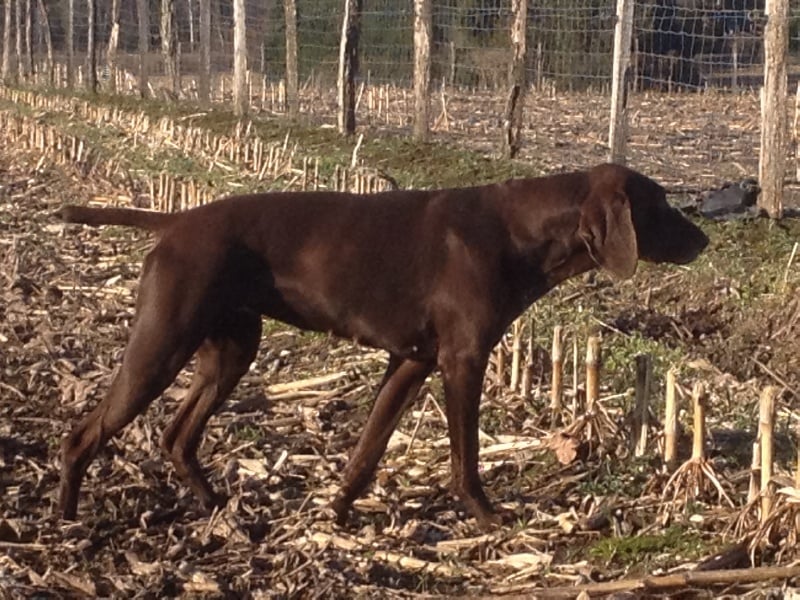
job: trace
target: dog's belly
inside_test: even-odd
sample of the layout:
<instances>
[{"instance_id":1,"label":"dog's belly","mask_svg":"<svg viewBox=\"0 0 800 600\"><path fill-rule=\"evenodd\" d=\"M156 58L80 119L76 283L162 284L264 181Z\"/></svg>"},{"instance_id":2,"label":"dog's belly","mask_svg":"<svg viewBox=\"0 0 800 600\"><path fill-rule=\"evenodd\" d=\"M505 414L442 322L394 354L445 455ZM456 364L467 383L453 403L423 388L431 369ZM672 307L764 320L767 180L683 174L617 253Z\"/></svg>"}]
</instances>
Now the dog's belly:
<instances>
[{"instance_id":1,"label":"dog's belly","mask_svg":"<svg viewBox=\"0 0 800 600\"><path fill-rule=\"evenodd\" d=\"M272 289L264 290L258 310L262 315L302 329L327 333L365 345L386 350L394 355L416 360L431 360L435 358L438 345L436 336L430 321L423 318L424 311L407 307L379 307L333 302L323 295L312 293L308 290Z\"/></svg>"}]
</instances>

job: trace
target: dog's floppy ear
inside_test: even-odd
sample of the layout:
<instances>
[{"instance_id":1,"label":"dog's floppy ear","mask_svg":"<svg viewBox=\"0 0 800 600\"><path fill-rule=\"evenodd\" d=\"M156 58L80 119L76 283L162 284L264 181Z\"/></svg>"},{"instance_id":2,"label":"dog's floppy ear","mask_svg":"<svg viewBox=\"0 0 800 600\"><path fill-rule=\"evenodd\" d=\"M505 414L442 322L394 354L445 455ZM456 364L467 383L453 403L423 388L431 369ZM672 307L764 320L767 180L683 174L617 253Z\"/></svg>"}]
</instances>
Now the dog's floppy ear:
<instances>
[{"instance_id":1,"label":"dog's floppy ear","mask_svg":"<svg viewBox=\"0 0 800 600\"><path fill-rule=\"evenodd\" d=\"M592 193L584 203L579 226L579 234L586 244L592 258L599 266L616 277L624 279L629 278L635 273L638 259L638 250L635 231L632 220L629 200L624 193L618 191L611 193Z\"/></svg>"}]
</instances>

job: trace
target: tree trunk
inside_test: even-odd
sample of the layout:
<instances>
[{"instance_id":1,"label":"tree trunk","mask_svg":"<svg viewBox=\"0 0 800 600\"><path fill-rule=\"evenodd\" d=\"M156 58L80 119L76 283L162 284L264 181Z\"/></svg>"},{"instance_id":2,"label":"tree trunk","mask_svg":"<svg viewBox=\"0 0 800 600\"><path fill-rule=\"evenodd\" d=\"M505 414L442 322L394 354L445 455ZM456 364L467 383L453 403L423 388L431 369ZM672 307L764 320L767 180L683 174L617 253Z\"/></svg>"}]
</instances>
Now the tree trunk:
<instances>
[{"instance_id":1,"label":"tree trunk","mask_svg":"<svg viewBox=\"0 0 800 600\"><path fill-rule=\"evenodd\" d=\"M614 54L612 75L611 113L609 131L609 160L615 163L624 164L626 157L627 127L627 103L628 83L630 79L630 52L633 27L634 0L617 0L617 22L615 26L614 45Z\"/></svg>"},{"instance_id":2,"label":"tree trunk","mask_svg":"<svg viewBox=\"0 0 800 600\"><path fill-rule=\"evenodd\" d=\"M139 93L142 98L147 97L148 87L148 72L147 57L149 53L150 43L150 25L149 4L148 0L137 0L138 36L139 70Z\"/></svg>"},{"instance_id":3,"label":"tree trunk","mask_svg":"<svg viewBox=\"0 0 800 600\"><path fill-rule=\"evenodd\" d=\"M527 27L527 0L512 0L512 13L514 17L511 33L512 55L512 61L509 73L509 96L507 100L505 119L505 129L502 147L504 155L510 158L516 157L520 149L522 141L521 136L524 102L527 88L526 73L525 69L527 53L526 35Z\"/></svg>"},{"instance_id":4,"label":"tree trunk","mask_svg":"<svg viewBox=\"0 0 800 600\"><path fill-rule=\"evenodd\" d=\"M788 0L767 0L766 5L767 23L764 38L764 63L765 67L764 86L761 91L762 126L761 133L761 146L759 166L759 181L762 189L759 199L759 207L765 209L771 218L780 219L783 211L782 200L784 179L786 166L787 110L787 72L786 61L788 50L788 17L789 13Z\"/></svg>"},{"instance_id":5,"label":"tree trunk","mask_svg":"<svg viewBox=\"0 0 800 600\"><path fill-rule=\"evenodd\" d=\"M116 59L119 41L119 32L120 26L119 22L120 10L120 0L112 0L111 11L111 27L106 55L107 61L107 67L109 75L108 85L112 93L116 92Z\"/></svg>"},{"instance_id":6,"label":"tree trunk","mask_svg":"<svg viewBox=\"0 0 800 600\"><path fill-rule=\"evenodd\" d=\"M249 100L247 93L246 79L247 63L246 31L245 26L246 19L245 14L245 5L244 0L234 0L233 5L234 31L234 79L233 84L234 106L234 111L237 116L242 117L247 111Z\"/></svg>"},{"instance_id":7,"label":"tree trunk","mask_svg":"<svg viewBox=\"0 0 800 600\"><path fill-rule=\"evenodd\" d=\"M432 35L432 19L431 0L414 0L414 84L415 106L413 133L415 139L422 141L428 139L429 129L429 90L431 62L430 52Z\"/></svg>"},{"instance_id":8,"label":"tree trunk","mask_svg":"<svg viewBox=\"0 0 800 600\"><path fill-rule=\"evenodd\" d=\"M180 92L180 83L178 66L177 61L177 52L175 18L175 4L174 0L161 0L161 7L160 29L162 53L164 64L165 72L170 83L172 93L177 97Z\"/></svg>"},{"instance_id":9,"label":"tree trunk","mask_svg":"<svg viewBox=\"0 0 800 600\"><path fill-rule=\"evenodd\" d=\"M33 22L31 0L25 0L24 29L24 45L23 68L26 79L31 79L33 72L33 51L32 36Z\"/></svg>"},{"instance_id":10,"label":"tree trunk","mask_svg":"<svg viewBox=\"0 0 800 600\"><path fill-rule=\"evenodd\" d=\"M286 36L286 62L285 66L286 74L286 108L289 118L295 118L299 112L298 83L298 55L297 32L297 12L295 0L284 0Z\"/></svg>"},{"instance_id":11,"label":"tree trunk","mask_svg":"<svg viewBox=\"0 0 800 600\"><path fill-rule=\"evenodd\" d=\"M194 23L194 19L193 0L187 0L188 23L189 31L189 49L190 53L194 53L196 50L196 37Z\"/></svg>"},{"instance_id":12,"label":"tree trunk","mask_svg":"<svg viewBox=\"0 0 800 600\"><path fill-rule=\"evenodd\" d=\"M96 34L96 17L97 13L96 0L88 0L87 5L87 59L86 63L87 81L87 87L91 93L97 93L97 77Z\"/></svg>"},{"instance_id":13,"label":"tree trunk","mask_svg":"<svg viewBox=\"0 0 800 600\"><path fill-rule=\"evenodd\" d=\"M73 88L75 83L75 68L74 45L74 30L75 12L74 8L75 0L68 0L68 10L66 28L66 66L67 88Z\"/></svg>"},{"instance_id":14,"label":"tree trunk","mask_svg":"<svg viewBox=\"0 0 800 600\"><path fill-rule=\"evenodd\" d=\"M39 19L46 49L46 67L48 80L52 85L55 81L54 64L52 38L51 34L49 17L44 0L38 0Z\"/></svg>"},{"instance_id":15,"label":"tree trunk","mask_svg":"<svg viewBox=\"0 0 800 600\"><path fill-rule=\"evenodd\" d=\"M356 124L355 113L355 78L358 71L358 61L359 23L363 0L344 0L344 10L340 48L338 75L337 81L338 101L338 127L341 134L352 135L355 131Z\"/></svg>"},{"instance_id":16,"label":"tree trunk","mask_svg":"<svg viewBox=\"0 0 800 600\"><path fill-rule=\"evenodd\" d=\"M23 26L23 16L24 8L23 4L24 0L17 0L16 4L15 21L15 39L16 61L16 77L17 81L24 80L25 73L24 72L23 49L23 37L24 33Z\"/></svg>"},{"instance_id":17,"label":"tree trunk","mask_svg":"<svg viewBox=\"0 0 800 600\"><path fill-rule=\"evenodd\" d=\"M3 39L3 48L2 67L0 73L4 82L8 82L11 74L11 40L12 18L12 2L9 0L4 1L4 16Z\"/></svg>"},{"instance_id":18,"label":"tree trunk","mask_svg":"<svg viewBox=\"0 0 800 600\"><path fill-rule=\"evenodd\" d=\"M199 31L201 66L198 87L199 100L204 103L210 102L211 98L210 89L211 91L211 0L200 0L199 7Z\"/></svg>"}]
</instances>

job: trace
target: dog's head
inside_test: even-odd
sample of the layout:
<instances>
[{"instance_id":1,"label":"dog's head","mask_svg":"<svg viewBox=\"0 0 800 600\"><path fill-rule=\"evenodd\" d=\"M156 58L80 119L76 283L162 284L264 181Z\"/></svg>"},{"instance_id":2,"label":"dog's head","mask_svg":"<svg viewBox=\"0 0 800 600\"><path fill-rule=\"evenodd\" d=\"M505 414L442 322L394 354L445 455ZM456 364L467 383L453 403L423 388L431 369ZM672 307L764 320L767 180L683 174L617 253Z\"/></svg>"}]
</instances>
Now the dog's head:
<instances>
[{"instance_id":1,"label":"dog's head","mask_svg":"<svg viewBox=\"0 0 800 600\"><path fill-rule=\"evenodd\" d=\"M639 173L619 165L607 164L596 167L588 172L590 191L582 207L579 234L586 244L592 257L598 265L619 278L629 278L635 273L637 260L659 263L685 264L693 261L708 244L708 237L679 211L668 204L665 191L658 183Z\"/></svg>"}]
</instances>

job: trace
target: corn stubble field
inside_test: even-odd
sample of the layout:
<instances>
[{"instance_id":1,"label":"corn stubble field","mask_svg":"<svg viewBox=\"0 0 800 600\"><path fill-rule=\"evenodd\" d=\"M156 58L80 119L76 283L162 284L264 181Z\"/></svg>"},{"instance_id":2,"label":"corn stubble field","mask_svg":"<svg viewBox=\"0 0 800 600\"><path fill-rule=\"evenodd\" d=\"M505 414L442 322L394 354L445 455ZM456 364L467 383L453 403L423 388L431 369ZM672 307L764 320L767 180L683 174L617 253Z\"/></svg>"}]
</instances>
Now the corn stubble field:
<instances>
[{"instance_id":1,"label":"corn stubble field","mask_svg":"<svg viewBox=\"0 0 800 600\"><path fill-rule=\"evenodd\" d=\"M503 99L484 93L434 103L435 143L413 144L401 109L365 99L361 145L333 134L330 114L313 113L326 103L311 99L302 122L290 123L264 109L244 128L223 112L113 98L35 101L2 91L0 104L4 121L0 173L0 597L392 597L454 595L485 597L576 596L582 584L592 596L627 589L652 596L790 595L797 583L782 571L760 583L742 575L702 578L703 570L751 566L796 566L799 501L796 477L800 376L800 268L792 254L800 235L798 219L701 222L713 243L697 262L687 267L642 266L633 280L619 283L598 272L567 283L536 304L521 322L522 361L530 388L510 386L512 338L492 358L482 405L481 466L487 494L516 516L512 523L491 533L482 533L448 492L449 460L441 384L433 376L394 437L374 483L345 529L335 526L326 507L363 422L386 361L381 352L266 321L260 355L228 403L210 423L201 454L216 486L230 494L227 508L208 517L162 459L157 442L190 379L189 371L104 451L88 471L77 523L62 523L55 515L59 439L104 392L126 342L142 258L153 242L146 234L115 228L64 227L50 215L62 202L136 204L245 190L329 187L360 170L408 187L445 187L589 166L605 158L606 97L543 93L530 99L523 154L515 163L492 157ZM712 94L636 95L631 122L631 164L677 191L709 189L756 172L758 129L757 96ZM580 411L556 421L549 410L552 369L550 347L555 325L564 327L566 404L585 396L584 345L591 334L601 335L600 405L606 427L584 445ZM691 390L701 381L707 393L705 453L670 484L661 458L664 381L669 368L675 368L679 407L678 466L691 457ZM746 504L761 392L768 385L776 386L775 515L761 529L757 503ZM653 356L651 432L645 456L635 458L630 450L634 357L641 352ZM275 164L262 165L230 148L258 137ZM191 151L177 142L176 126L191 128L197 141ZM578 347L577 373L573 365L573 345Z\"/></svg>"}]
</instances>

